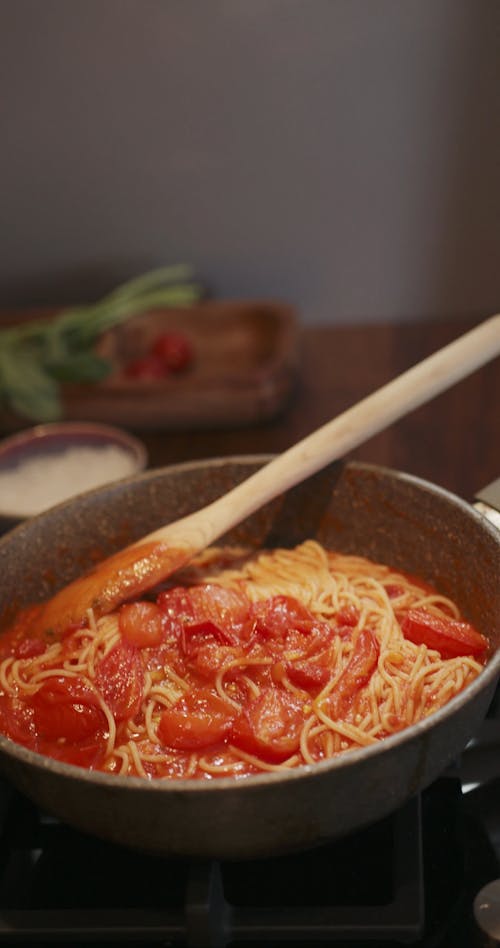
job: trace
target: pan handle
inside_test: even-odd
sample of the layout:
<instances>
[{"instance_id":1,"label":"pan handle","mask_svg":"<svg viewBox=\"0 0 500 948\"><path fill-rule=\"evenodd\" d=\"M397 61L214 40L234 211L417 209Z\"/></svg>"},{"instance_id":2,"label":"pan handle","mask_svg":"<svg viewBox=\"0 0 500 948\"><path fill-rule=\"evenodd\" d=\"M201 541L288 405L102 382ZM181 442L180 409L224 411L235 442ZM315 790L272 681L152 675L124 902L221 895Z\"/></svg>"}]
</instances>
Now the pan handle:
<instances>
[{"instance_id":1,"label":"pan handle","mask_svg":"<svg viewBox=\"0 0 500 948\"><path fill-rule=\"evenodd\" d=\"M484 516L500 530L500 477L499 477L476 494L475 501L473 506Z\"/></svg>"}]
</instances>

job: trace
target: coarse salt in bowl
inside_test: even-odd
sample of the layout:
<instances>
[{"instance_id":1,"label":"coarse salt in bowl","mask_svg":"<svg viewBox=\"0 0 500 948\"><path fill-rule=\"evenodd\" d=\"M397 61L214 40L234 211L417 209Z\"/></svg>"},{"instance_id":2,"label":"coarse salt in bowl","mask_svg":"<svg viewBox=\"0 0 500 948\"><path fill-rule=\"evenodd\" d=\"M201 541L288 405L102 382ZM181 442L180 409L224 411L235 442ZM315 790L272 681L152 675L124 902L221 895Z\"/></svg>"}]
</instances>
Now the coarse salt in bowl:
<instances>
[{"instance_id":1,"label":"coarse salt in bowl","mask_svg":"<svg viewBox=\"0 0 500 948\"><path fill-rule=\"evenodd\" d=\"M18 523L76 495L111 482L131 476L143 470L147 463L147 453L143 443L125 431L111 426L82 422L63 422L34 426L0 441L0 533Z\"/></svg>"}]
</instances>

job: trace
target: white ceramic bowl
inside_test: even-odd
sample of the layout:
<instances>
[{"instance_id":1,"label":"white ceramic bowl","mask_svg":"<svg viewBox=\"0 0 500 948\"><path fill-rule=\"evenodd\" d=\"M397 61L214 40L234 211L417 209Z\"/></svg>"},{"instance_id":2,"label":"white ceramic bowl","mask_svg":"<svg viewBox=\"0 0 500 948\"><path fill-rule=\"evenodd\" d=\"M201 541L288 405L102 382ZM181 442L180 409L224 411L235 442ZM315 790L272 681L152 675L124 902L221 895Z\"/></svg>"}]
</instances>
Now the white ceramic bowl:
<instances>
[{"instance_id":1,"label":"white ceramic bowl","mask_svg":"<svg viewBox=\"0 0 500 948\"><path fill-rule=\"evenodd\" d=\"M4 532L20 522L80 493L138 473L147 466L147 452L143 443L123 429L89 422L62 422L39 425L23 430L0 441L0 532Z\"/></svg>"}]
</instances>

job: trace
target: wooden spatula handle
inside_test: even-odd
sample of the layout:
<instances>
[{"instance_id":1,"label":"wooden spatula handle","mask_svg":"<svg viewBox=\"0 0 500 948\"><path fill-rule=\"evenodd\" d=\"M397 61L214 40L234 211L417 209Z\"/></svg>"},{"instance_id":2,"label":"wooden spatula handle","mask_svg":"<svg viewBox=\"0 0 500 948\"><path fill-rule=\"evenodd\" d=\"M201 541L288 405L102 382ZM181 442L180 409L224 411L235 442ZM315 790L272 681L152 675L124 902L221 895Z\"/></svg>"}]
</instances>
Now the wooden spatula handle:
<instances>
[{"instance_id":1,"label":"wooden spatula handle","mask_svg":"<svg viewBox=\"0 0 500 948\"><path fill-rule=\"evenodd\" d=\"M398 419L428 401L500 354L500 314L497 314L408 370L308 436L271 461L228 493L200 511L156 531L146 539L159 539L175 546L187 546L194 551L201 550L266 503L351 450Z\"/></svg>"}]
</instances>

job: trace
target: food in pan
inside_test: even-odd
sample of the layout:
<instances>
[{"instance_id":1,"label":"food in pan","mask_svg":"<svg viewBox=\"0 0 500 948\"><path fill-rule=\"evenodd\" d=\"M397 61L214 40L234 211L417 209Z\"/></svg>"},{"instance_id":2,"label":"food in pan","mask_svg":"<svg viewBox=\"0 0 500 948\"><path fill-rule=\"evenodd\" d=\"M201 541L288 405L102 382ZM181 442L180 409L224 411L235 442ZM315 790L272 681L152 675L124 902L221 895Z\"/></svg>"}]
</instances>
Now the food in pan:
<instances>
[{"instance_id":1,"label":"food in pan","mask_svg":"<svg viewBox=\"0 0 500 948\"><path fill-rule=\"evenodd\" d=\"M146 778L236 778L312 764L356 748L370 745L428 716L460 692L480 673L487 654L487 639L461 617L457 605L422 582L364 558L329 551L312 539L296 547L243 555L241 550L209 549L172 583L97 620L90 611L82 626L68 629L57 642L23 632L22 622L3 635L0 645L0 730L10 738L42 754L91 769Z\"/></svg>"}]
</instances>

